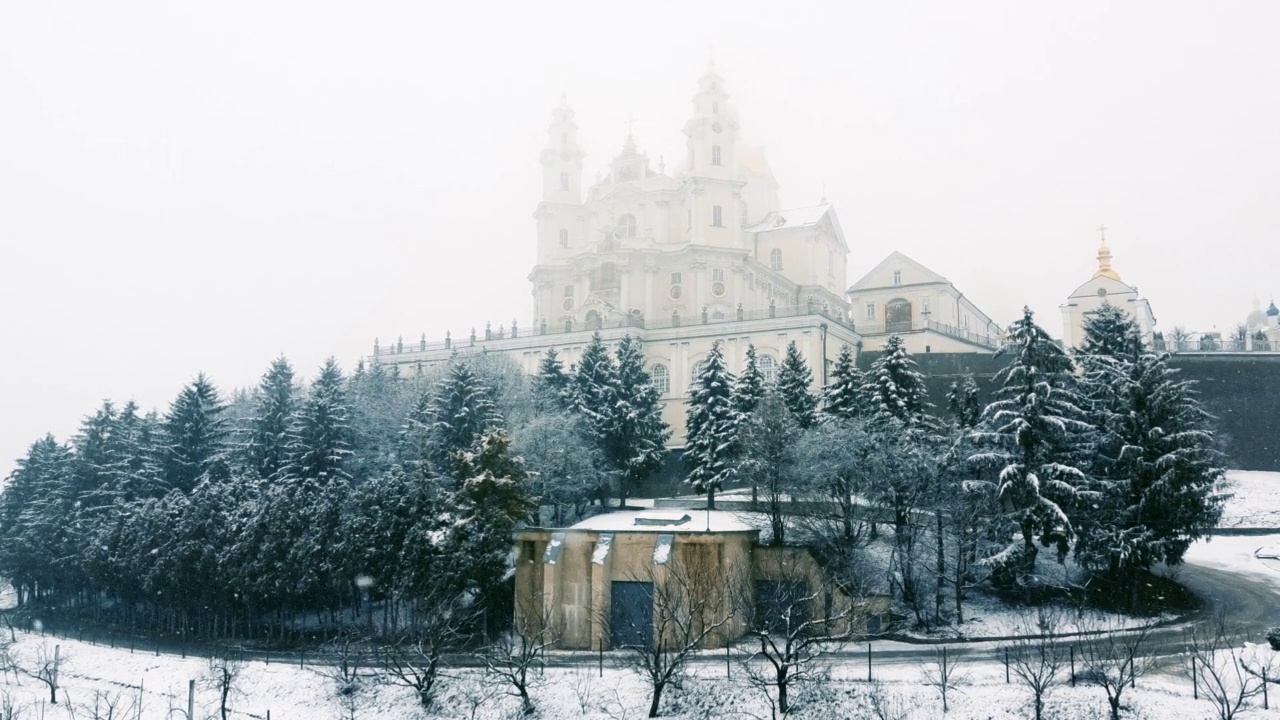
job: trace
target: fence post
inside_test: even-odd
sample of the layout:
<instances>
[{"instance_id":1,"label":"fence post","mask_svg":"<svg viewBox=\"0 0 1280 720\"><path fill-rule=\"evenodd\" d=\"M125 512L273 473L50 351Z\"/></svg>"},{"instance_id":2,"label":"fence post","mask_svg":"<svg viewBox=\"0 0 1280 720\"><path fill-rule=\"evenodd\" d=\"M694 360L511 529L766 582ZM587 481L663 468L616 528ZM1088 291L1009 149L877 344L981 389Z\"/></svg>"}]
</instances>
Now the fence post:
<instances>
[{"instance_id":1,"label":"fence post","mask_svg":"<svg viewBox=\"0 0 1280 720\"><path fill-rule=\"evenodd\" d=\"M188 720L194 720L194 695L195 679L189 680L188 692L187 715Z\"/></svg>"},{"instance_id":2,"label":"fence post","mask_svg":"<svg viewBox=\"0 0 1280 720\"><path fill-rule=\"evenodd\" d=\"M1008 648L1004 648L1004 663L1006 678L1006 684L1010 683L1009 655Z\"/></svg>"},{"instance_id":3,"label":"fence post","mask_svg":"<svg viewBox=\"0 0 1280 720\"><path fill-rule=\"evenodd\" d=\"M868 641L867 658L867 680L869 683L872 682L872 647L870 641Z\"/></svg>"},{"instance_id":4,"label":"fence post","mask_svg":"<svg viewBox=\"0 0 1280 720\"><path fill-rule=\"evenodd\" d=\"M603 640L602 638L598 645L599 651L598 655L599 671L599 676L603 678Z\"/></svg>"},{"instance_id":5,"label":"fence post","mask_svg":"<svg viewBox=\"0 0 1280 720\"><path fill-rule=\"evenodd\" d=\"M1191 672L1193 683L1193 699L1198 700L1198 678L1196 668L1196 659L1195 655L1191 655Z\"/></svg>"},{"instance_id":6,"label":"fence post","mask_svg":"<svg viewBox=\"0 0 1280 720\"><path fill-rule=\"evenodd\" d=\"M726 642L725 650L726 660L726 678L731 678L731 665L730 646L728 642Z\"/></svg>"},{"instance_id":7,"label":"fence post","mask_svg":"<svg viewBox=\"0 0 1280 720\"><path fill-rule=\"evenodd\" d=\"M1075 660L1075 650L1074 646L1070 646L1070 668L1071 672L1070 679L1071 688L1076 686Z\"/></svg>"}]
</instances>

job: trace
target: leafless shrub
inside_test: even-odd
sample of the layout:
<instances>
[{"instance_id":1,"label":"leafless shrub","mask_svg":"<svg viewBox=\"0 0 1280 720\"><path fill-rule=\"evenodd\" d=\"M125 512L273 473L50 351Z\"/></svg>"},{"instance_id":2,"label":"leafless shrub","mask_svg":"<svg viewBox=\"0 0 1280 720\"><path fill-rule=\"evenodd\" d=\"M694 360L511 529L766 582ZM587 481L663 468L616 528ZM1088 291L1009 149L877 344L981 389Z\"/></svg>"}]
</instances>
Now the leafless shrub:
<instances>
[{"instance_id":1,"label":"leafless shrub","mask_svg":"<svg viewBox=\"0 0 1280 720\"><path fill-rule=\"evenodd\" d=\"M127 699L121 692L112 694L104 691L94 690L92 702L84 704L83 709L88 720L126 720L135 716L136 709L131 700Z\"/></svg>"},{"instance_id":2,"label":"leafless shrub","mask_svg":"<svg viewBox=\"0 0 1280 720\"><path fill-rule=\"evenodd\" d=\"M574 696L582 715L586 716L591 706L591 700L596 678L596 670L586 665L575 665L572 671L571 679Z\"/></svg>"},{"instance_id":3,"label":"leafless shrub","mask_svg":"<svg viewBox=\"0 0 1280 720\"><path fill-rule=\"evenodd\" d=\"M1270 658L1248 650L1244 645L1242 633L1227 622L1224 612L1220 611L1205 624L1187 633L1183 670L1196 686L1196 691L1211 703L1219 720L1231 720L1246 710L1248 701L1262 693L1265 687L1264 676L1275 676L1275 669L1270 662ZM1251 666L1255 672L1249 672Z\"/></svg>"},{"instance_id":4,"label":"leafless shrub","mask_svg":"<svg viewBox=\"0 0 1280 720\"><path fill-rule=\"evenodd\" d=\"M773 717L790 713L793 707L792 691L824 676L824 656L849 638L853 602L832 588L821 584L815 591L804 581L774 583L772 597L758 599L746 598L736 603L740 607L756 606L751 614L747 634L755 645L754 651L742 664L749 685L761 692L769 703ZM841 605L829 616L819 611L826 606L826 599L834 592L841 598ZM785 577L785 573L779 572L775 576Z\"/></svg>"},{"instance_id":5,"label":"leafless shrub","mask_svg":"<svg viewBox=\"0 0 1280 720\"><path fill-rule=\"evenodd\" d=\"M415 622L377 651L379 660L388 682L413 689L423 709L430 709L437 697L446 653L459 648L470 615L452 598L431 598L423 603L423 610L416 618Z\"/></svg>"},{"instance_id":6,"label":"leafless shrub","mask_svg":"<svg viewBox=\"0 0 1280 720\"><path fill-rule=\"evenodd\" d=\"M927 685L934 687L940 694L944 714L949 711L949 693L956 691L971 680L969 674L963 670L962 664L953 653L949 653L945 646L935 649L932 660L921 665L921 671Z\"/></svg>"},{"instance_id":7,"label":"leafless shrub","mask_svg":"<svg viewBox=\"0 0 1280 720\"><path fill-rule=\"evenodd\" d=\"M1011 672L1032 696L1035 720L1042 720L1045 700L1050 693L1061 683L1065 662L1065 651L1054 638L1062 624L1062 611L1057 608L1041 606L1030 612L1024 613L1017 622L1015 632L1022 637L1013 641L1009 651L1009 668Z\"/></svg>"},{"instance_id":8,"label":"leafless shrub","mask_svg":"<svg viewBox=\"0 0 1280 720\"><path fill-rule=\"evenodd\" d=\"M886 688L883 683L876 681L871 683L868 693L868 703L873 716L877 720L908 720L911 715L911 705L897 692Z\"/></svg>"},{"instance_id":9,"label":"leafless shrub","mask_svg":"<svg viewBox=\"0 0 1280 720\"><path fill-rule=\"evenodd\" d=\"M641 581L649 594L653 609L652 636L647 641L628 648L633 667L646 681L652 690L648 717L658 717L663 691L680 683L688 660L712 638L721 632L735 616L737 595L732 588L742 579L728 576L716 564L680 551L695 546L673 547L669 561L656 570L652 569Z\"/></svg>"},{"instance_id":10,"label":"leafless shrub","mask_svg":"<svg viewBox=\"0 0 1280 720\"><path fill-rule=\"evenodd\" d=\"M206 671L199 681L201 687L213 690L217 694L219 713L221 720L228 720L230 713L230 701L233 696L244 696L237 687L238 680L243 668L242 663L224 654L211 657Z\"/></svg>"},{"instance_id":11,"label":"leafless shrub","mask_svg":"<svg viewBox=\"0 0 1280 720\"><path fill-rule=\"evenodd\" d=\"M527 623L525 628L507 633L496 642L489 645L479 655L487 676L508 694L520 699L522 711L525 715L534 713L535 707L530 695L530 689L543 684L546 651L554 646L555 640L551 618L545 618L540 624Z\"/></svg>"},{"instance_id":12,"label":"leafless shrub","mask_svg":"<svg viewBox=\"0 0 1280 720\"><path fill-rule=\"evenodd\" d=\"M1081 628L1093 634L1087 635L1079 645L1085 680L1101 688L1106 695L1111 720L1119 720L1124 692L1136 684L1136 679L1142 677L1153 667L1154 657L1148 653L1147 643L1149 639L1150 627L1144 626L1134 629L1126 629L1122 622L1112 616L1084 615L1080 624Z\"/></svg>"},{"instance_id":13,"label":"leafless shrub","mask_svg":"<svg viewBox=\"0 0 1280 720\"><path fill-rule=\"evenodd\" d=\"M19 663L14 667L17 671L44 684L50 693L50 704L57 705L57 698L59 671L69 658L62 654L59 646L54 646L51 651L47 642L37 647L32 658L24 663Z\"/></svg>"}]
</instances>

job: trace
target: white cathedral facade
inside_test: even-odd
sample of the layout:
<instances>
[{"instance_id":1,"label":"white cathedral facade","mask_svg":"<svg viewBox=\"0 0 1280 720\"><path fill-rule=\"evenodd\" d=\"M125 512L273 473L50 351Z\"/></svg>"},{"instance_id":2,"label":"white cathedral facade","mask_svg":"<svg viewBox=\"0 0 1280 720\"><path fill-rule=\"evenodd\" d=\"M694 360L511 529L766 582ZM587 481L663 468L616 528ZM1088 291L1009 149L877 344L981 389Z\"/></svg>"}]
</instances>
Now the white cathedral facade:
<instances>
[{"instance_id":1,"label":"white cathedral facade","mask_svg":"<svg viewBox=\"0 0 1280 720\"><path fill-rule=\"evenodd\" d=\"M583 158L573 112L564 101L554 110L542 156L543 191L536 209L537 259L531 274L534 325L502 327L439 342L396 343L389 348L376 345L372 361L400 366L402 372L448 360L454 353L501 352L515 359L525 372L533 373L546 349L555 348L566 365L575 362L596 331L611 345L628 333L642 340L648 368L665 402L665 419L673 429L672 446L682 446L686 394L698 363L718 340L723 343L729 370L739 372L749 343L755 346L765 376L771 376L790 342L795 342L814 373L814 391L820 390L841 347L876 349L890 331L905 334L913 351L992 351L1000 332L986 316L963 300L945 280L895 252L858 286L859 304L855 309L848 298L846 271L850 250L831 204L788 209L780 206L778 186L760 149L747 145L722 78L710 68L698 81L691 115L683 125L687 156L670 174L661 163L655 170L630 136L600 179L584 189Z\"/></svg>"}]
</instances>

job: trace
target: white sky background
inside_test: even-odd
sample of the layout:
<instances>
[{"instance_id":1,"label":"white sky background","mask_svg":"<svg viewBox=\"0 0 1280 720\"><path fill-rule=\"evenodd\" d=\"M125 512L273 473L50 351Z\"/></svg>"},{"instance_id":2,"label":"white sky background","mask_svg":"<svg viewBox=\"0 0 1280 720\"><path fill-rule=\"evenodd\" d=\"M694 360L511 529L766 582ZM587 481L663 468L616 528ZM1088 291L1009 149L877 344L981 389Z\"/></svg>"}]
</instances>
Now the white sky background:
<instances>
[{"instance_id":1,"label":"white sky background","mask_svg":"<svg viewBox=\"0 0 1280 720\"><path fill-rule=\"evenodd\" d=\"M814 205L824 191L836 206L851 248L851 281L896 248L943 274L1002 324L1029 303L1052 334L1062 334L1058 304L1093 272L1098 224L1105 223L1119 273L1151 300L1161 328L1228 329L1280 288L1280 2L914 3L674 3L612 4L344 3L11 2L0 6L0 476L41 433L67 437L104 397L162 408L202 368L226 390L255 383L272 358L283 352L308 376L332 353L349 369L377 338L465 335L473 324L528 322L540 151L552 108L564 90L577 113L589 178L620 149L632 113L639 147L673 167L684 154L681 130L710 47L739 113L745 142L764 145L788 206Z\"/></svg>"}]
</instances>

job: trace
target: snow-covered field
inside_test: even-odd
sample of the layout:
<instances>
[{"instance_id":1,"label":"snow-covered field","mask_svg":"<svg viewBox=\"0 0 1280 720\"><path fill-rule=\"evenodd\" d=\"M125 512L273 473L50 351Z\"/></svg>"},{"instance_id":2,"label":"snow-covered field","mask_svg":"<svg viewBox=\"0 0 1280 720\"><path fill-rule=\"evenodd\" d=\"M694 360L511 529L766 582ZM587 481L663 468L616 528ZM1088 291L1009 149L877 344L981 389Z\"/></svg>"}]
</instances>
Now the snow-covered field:
<instances>
[{"instance_id":1,"label":"snow-covered field","mask_svg":"<svg viewBox=\"0 0 1280 720\"><path fill-rule=\"evenodd\" d=\"M1220 526L1224 528L1280 528L1280 472L1270 472L1233 470L1227 472L1223 490L1233 496L1226 504Z\"/></svg>"},{"instance_id":2,"label":"snow-covered field","mask_svg":"<svg viewBox=\"0 0 1280 720\"><path fill-rule=\"evenodd\" d=\"M197 680L196 718L217 716L217 693L199 682L208 669L204 660L137 654L70 641L23 635L15 649L21 662L57 642L64 656L59 707L49 706L47 691L28 678L16 685L11 675L0 680L0 696L7 692L21 710L17 718L45 719L94 717L90 710L96 697L118 700L116 719L155 720L182 717L185 709L188 680ZM873 694L903 710L900 720L943 717L940 695L925 679L924 667L916 664L874 665L875 685L865 682L865 663L849 659L831 670L831 680L800 690L795 718L873 718L869 704ZM639 676L607 659L602 678L591 658L579 667L548 669L532 693L540 718L597 718L601 720L645 717L649 691ZM246 663L230 703L233 718L271 718L275 720L315 720L353 716L335 693L336 684L313 669L301 669L296 665ZM435 711L422 712L408 689L372 684L357 697L353 717L388 720L427 718L505 719L519 717L519 701L501 694L502 688L487 685L474 670L451 671ZM743 668L736 663L727 670L721 658L710 658L663 704L665 718L769 718L769 700L744 681ZM948 718L959 720L1020 720L1029 716L1028 696L1018 684L1005 684L1003 665L985 662L960 665L965 679L950 693ZM1142 678L1126 703L1133 711L1126 716L1155 719L1207 718L1213 714L1207 702L1192 700L1189 682L1171 671ZM1072 720L1107 717L1102 690L1086 685L1059 688L1049 697L1047 719Z\"/></svg>"}]
</instances>

